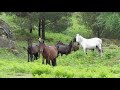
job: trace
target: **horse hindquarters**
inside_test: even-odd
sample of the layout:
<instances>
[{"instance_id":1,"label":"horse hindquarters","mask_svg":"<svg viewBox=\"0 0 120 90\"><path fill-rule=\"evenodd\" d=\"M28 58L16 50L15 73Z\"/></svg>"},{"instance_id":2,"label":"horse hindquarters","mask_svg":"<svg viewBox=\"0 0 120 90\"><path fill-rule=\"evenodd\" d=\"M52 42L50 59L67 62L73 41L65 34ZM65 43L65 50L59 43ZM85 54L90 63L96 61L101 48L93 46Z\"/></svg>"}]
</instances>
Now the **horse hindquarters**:
<instances>
[{"instance_id":1,"label":"horse hindquarters","mask_svg":"<svg viewBox=\"0 0 120 90\"><path fill-rule=\"evenodd\" d=\"M35 53L34 56L34 60L37 60L38 58L38 53Z\"/></svg>"}]
</instances>

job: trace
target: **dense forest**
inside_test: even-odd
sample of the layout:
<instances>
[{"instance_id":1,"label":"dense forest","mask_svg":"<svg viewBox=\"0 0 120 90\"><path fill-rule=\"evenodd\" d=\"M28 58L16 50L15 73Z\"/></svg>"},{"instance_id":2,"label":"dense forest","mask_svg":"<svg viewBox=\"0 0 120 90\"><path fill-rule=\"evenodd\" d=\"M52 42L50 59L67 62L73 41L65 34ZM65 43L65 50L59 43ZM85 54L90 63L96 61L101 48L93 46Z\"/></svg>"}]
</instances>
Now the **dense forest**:
<instances>
[{"instance_id":1,"label":"dense forest","mask_svg":"<svg viewBox=\"0 0 120 90\"><path fill-rule=\"evenodd\" d=\"M119 39L120 36L119 35L120 29L119 31L120 26L119 21L120 21L119 16L120 18L120 13L118 12L5 12L7 13L1 12L0 18L7 22L12 28L11 30L15 30L16 32L18 31L21 33L32 33L32 31L37 30L43 26L39 27L39 24L42 24L42 20L45 19L44 21L45 26L45 30L48 31L60 33L65 33L69 32L74 31L76 32L78 29L78 32L83 33L84 33L84 35L88 37L95 36L103 38L114 39ZM5 18L6 17L8 18ZM17 31L16 30L17 28ZM41 36L41 33L40 34Z\"/></svg>"}]
</instances>

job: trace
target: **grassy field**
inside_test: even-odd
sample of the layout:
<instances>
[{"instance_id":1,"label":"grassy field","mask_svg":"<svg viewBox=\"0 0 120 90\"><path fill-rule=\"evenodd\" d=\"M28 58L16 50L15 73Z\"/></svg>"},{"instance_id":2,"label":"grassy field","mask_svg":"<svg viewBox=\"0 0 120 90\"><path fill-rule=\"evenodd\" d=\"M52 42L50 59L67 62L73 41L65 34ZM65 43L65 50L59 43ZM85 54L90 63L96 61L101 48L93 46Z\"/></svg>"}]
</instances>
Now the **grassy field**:
<instances>
[{"instance_id":1,"label":"grassy field","mask_svg":"<svg viewBox=\"0 0 120 90\"><path fill-rule=\"evenodd\" d=\"M43 65L41 61L42 61L41 57L33 62L27 62L27 51L23 49L23 47L27 47L27 42L25 41L16 41L19 53L20 53L19 56L14 55L9 49L1 49L0 47L0 78L119 78L120 76L120 47L119 47L112 41L104 40L103 44L103 48L104 52L102 57L100 57L98 56L98 52L95 50L94 52L88 51L88 55L84 54L82 48L79 50L68 55L59 56L57 59L57 66L55 67L53 67L49 65ZM51 45L55 45L57 41L61 40L61 41L65 43L69 43L73 38L74 37L70 36L60 33L54 33L46 32L46 39L45 43ZM37 37L36 37L34 42L37 42ZM34 34L36 34L35 32ZM117 40L116 42L118 42Z\"/></svg>"}]
</instances>

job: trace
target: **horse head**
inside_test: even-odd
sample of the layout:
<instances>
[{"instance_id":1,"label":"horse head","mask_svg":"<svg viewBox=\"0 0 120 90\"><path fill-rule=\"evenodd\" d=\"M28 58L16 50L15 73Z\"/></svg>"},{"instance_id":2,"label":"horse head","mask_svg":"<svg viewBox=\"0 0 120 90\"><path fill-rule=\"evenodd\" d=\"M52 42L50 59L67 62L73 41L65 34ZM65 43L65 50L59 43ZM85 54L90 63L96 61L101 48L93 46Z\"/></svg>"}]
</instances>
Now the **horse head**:
<instances>
[{"instance_id":1,"label":"horse head","mask_svg":"<svg viewBox=\"0 0 120 90\"><path fill-rule=\"evenodd\" d=\"M80 39L79 34L76 34L76 42L79 42Z\"/></svg>"},{"instance_id":2,"label":"horse head","mask_svg":"<svg viewBox=\"0 0 120 90\"><path fill-rule=\"evenodd\" d=\"M43 52L45 45L44 40L43 40L40 38L39 37L39 42L40 52Z\"/></svg>"},{"instance_id":3,"label":"horse head","mask_svg":"<svg viewBox=\"0 0 120 90\"><path fill-rule=\"evenodd\" d=\"M81 35L77 34L76 35L76 42L77 42L81 43L83 40L84 39Z\"/></svg>"}]
</instances>

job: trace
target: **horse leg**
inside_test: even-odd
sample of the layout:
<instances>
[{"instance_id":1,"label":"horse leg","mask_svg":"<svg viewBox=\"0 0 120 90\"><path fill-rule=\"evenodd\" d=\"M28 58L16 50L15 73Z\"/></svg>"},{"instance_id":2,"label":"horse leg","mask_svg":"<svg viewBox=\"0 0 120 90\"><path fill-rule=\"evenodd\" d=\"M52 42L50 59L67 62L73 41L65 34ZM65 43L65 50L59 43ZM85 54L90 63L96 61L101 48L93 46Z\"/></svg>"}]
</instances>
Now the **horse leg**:
<instances>
[{"instance_id":1,"label":"horse leg","mask_svg":"<svg viewBox=\"0 0 120 90\"><path fill-rule=\"evenodd\" d=\"M34 56L34 61L36 58L36 54L32 55Z\"/></svg>"},{"instance_id":2,"label":"horse leg","mask_svg":"<svg viewBox=\"0 0 120 90\"><path fill-rule=\"evenodd\" d=\"M59 56L59 52L58 51L57 58Z\"/></svg>"},{"instance_id":3,"label":"horse leg","mask_svg":"<svg viewBox=\"0 0 120 90\"><path fill-rule=\"evenodd\" d=\"M94 52L94 49L91 50Z\"/></svg>"},{"instance_id":4,"label":"horse leg","mask_svg":"<svg viewBox=\"0 0 120 90\"><path fill-rule=\"evenodd\" d=\"M85 52L87 55L87 49L83 47L84 54Z\"/></svg>"},{"instance_id":5,"label":"horse leg","mask_svg":"<svg viewBox=\"0 0 120 90\"><path fill-rule=\"evenodd\" d=\"M87 48L86 50L86 55L87 53Z\"/></svg>"},{"instance_id":6,"label":"horse leg","mask_svg":"<svg viewBox=\"0 0 120 90\"><path fill-rule=\"evenodd\" d=\"M34 62L34 58L33 60L34 56L33 54L32 56L32 60L30 60Z\"/></svg>"},{"instance_id":7,"label":"horse leg","mask_svg":"<svg viewBox=\"0 0 120 90\"><path fill-rule=\"evenodd\" d=\"M37 55L35 55L35 59L33 60L37 60Z\"/></svg>"},{"instance_id":8,"label":"horse leg","mask_svg":"<svg viewBox=\"0 0 120 90\"><path fill-rule=\"evenodd\" d=\"M44 58L42 56L42 64L44 64Z\"/></svg>"},{"instance_id":9,"label":"horse leg","mask_svg":"<svg viewBox=\"0 0 120 90\"><path fill-rule=\"evenodd\" d=\"M38 52L38 58L40 58L40 49Z\"/></svg>"},{"instance_id":10,"label":"horse leg","mask_svg":"<svg viewBox=\"0 0 120 90\"><path fill-rule=\"evenodd\" d=\"M36 55L36 61L37 59L38 55L37 57Z\"/></svg>"},{"instance_id":11,"label":"horse leg","mask_svg":"<svg viewBox=\"0 0 120 90\"><path fill-rule=\"evenodd\" d=\"M37 61L38 54L39 53L36 53L35 58Z\"/></svg>"},{"instance_id":12,"label":"horse leg","mask_svg":"<svg viewBox=\"0 0 120 90\"><path fill-rule=\"evenodd\" d=\"M31 60L32 62L33 56L33 55L30 55ZM34 61L34 60L33 59L33 61Z\"/></svg>"},{"instance_id":13,"label":"horse leg","mask_svg":"<svg viewBox=\"0 0 120 90\"><path fill-rule=\"evenodd\" d=\"M50 66L50 60L47 60L47 62Z\"/></svg>"},{"instance_id":14,"label":"horse leg","mask_svg":"<svg viewBox=\"0 0 120 90\"><path fill-rule=\"evenodd\" d=\"M52 66L56 66L57 65L56 62L56 58L52 60Z\"/></svg>"},{"instance_id":15,"label":"horse leg","mask_svg":"<svg viewBox=\"0 0 120 90\"><path fill-rule=\"evenodd\" d=\"M48 57L46 60L46 65L51 63L50 62L49 58Z\"/></svg>"},{"instance_id":16,"label":"horse leg","mask_svg":"<svg viewBox=\"0 0 120 90\"><path fill-rule=\"evenodd\" d=\"M28 52L28 63L29 61L29 57L30 57Z\"/></svg>"}]
</instances>

